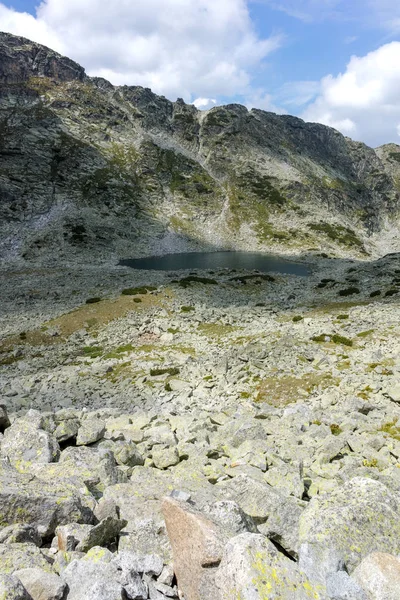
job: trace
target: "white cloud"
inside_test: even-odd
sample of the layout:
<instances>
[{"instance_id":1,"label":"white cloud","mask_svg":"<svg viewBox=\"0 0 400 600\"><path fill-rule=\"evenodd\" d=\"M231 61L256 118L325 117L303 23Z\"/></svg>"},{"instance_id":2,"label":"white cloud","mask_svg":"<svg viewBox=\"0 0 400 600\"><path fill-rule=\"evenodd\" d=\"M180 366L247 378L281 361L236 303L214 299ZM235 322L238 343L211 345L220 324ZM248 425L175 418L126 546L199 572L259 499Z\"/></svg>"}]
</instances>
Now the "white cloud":
<instances>
[{"instance_id":1,"label":"white cloud","mask_svg":"<svg viewBox=\"0 0 400 600\"><path fill-rule=\"evenodd\" d=\"M297 81L285 83L278 91L276 96L279 98L280 103L292 108L304 106L313 100L318 94L320 92L321 86L319 81L311 81Z\"/></svg>"},{"instance_id":2,"label":"white cloud","mask_svg":"<svg viewBox=\"0 0 400 600\"><path fill-rule=\"evenodd\" d=\"M245 105L249 110L255 108L279 114L286 114L287 111L281 107L275 104L272 94L265 93L265 91L260 89L261 90L254 90L251 95L247 96L245 100Z\"/></svg>"},{"instance_id":3,"label":"white cloud","mask_svg":"<svg viewBox=\"0 0 400 600\"><path fill-rule=\"evenodd\" d=\"M37 10L36 17L11 10L0 3L0 21L2 30L24 36L49 46L69 56L83 65L89 74L103 76L115 84L143 85L171 98L182 97L188 102L192 99L246 93L251 85L251 74L267 56L281 45L282 37L276 34L264 40L254 31L246 0L137 0L116 0L106 3L101 0L44 0Z\"/></svg>"},{"instance_id":4,"label":"white cloud","mask_svg":"<svg viewBox=\"0 0 400 600\"><path fill-rule=\"evenodd\" d=\"M353 56L347 66L346 71L336 77L329 75L321 81L321 93L314 103L308 107L302 116L307 120L320 122L338 129L346 134L366 142L374 146L391 141L396 141L398 135L397 126L400 120L400 42L391 42L362 57Z\"/></svg>"},{"instance_id":5,"label":"white cloud","mask_svg":"<svg viewBox=\"0 0 400 600\"><path fill-rule=\"evenodd\" d=\"M196 98L192 103L196 108L201 109L208 109L217 104L217 100L216 99L206 98Z\"/></svg>"}]
</instances>

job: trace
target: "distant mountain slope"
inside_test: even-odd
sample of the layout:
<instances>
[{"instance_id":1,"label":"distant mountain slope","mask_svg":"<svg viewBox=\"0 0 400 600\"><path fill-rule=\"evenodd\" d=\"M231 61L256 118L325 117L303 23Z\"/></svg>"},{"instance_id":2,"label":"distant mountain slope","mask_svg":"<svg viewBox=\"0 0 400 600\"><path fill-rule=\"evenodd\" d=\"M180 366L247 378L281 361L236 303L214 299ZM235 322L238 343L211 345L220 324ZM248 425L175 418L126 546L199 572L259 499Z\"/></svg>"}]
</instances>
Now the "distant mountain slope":
<instances>
[{"instance_id":1,"label":"distant mountain slope","mask_svg":"<svg viewBox=\"0 0 400 600\"><path fill-rule=\"evenodd\" d=\"M237 105L229 105L202 112L178 99L175 103L140 87L115 87L103 79L87 77L81 66L38 44L0 32L0 257L5 261L21 257L28 259L67 258L101 260L206 247L216 247L297 252L312 249L359 256L394 247L398 233L400 193L400 147L393 144L374 150L324 126ZM384 246L390 238L392 246Z\"/></svg>"}]
</instances>

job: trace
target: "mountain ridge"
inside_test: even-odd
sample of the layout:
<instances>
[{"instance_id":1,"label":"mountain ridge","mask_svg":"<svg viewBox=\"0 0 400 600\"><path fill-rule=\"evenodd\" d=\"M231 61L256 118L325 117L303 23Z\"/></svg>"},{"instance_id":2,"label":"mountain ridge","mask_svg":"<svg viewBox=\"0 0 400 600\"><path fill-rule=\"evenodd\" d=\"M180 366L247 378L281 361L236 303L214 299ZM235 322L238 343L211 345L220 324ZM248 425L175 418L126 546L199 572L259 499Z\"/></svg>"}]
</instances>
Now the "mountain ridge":
<instances>
[{"instance_id":1,"label":"mountain ridge","mask_svg":"<svg viewBox=\"0 0 400 600\"><path fill-rule=\"evenodd\" d=\"M52 260L56 249L59 259L85 260L96 255L99 261L202 248L217 248L279 252L297 254L310 250L365 257L396 249L400 199L400 147L392 144L375 149L349 139L331 128L287 115L279 115L234 104L201 111L179 99L175 103L140 86L114 86L103 78L89 77L82 66L37 43L0 32L0 224L2 260Z\"/></svg>"}]
</instances>

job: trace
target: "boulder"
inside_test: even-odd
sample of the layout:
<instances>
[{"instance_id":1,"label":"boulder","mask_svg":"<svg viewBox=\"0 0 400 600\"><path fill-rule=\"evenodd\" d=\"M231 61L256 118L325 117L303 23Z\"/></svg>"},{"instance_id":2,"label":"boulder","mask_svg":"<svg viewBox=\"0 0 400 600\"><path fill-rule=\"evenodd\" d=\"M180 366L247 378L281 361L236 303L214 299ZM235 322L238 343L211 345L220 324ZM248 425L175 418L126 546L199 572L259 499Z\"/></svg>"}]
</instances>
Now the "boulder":
<instances>
[{"instance_id":1,"label":"boulder","mask_svg":"<svg viewBox=\"0 0 400 600\"><path fill-rule=\"evenodd\" d=\"M0 572L0 598L6 600L32 600L28 593L20 581L16 577L5 574Z\"/></svg>"},{"instance_id":2,"label":"boulder","mask_svg":"<svg viewBox=\"0 0 400 600\"><path fill-rule=\"evenodd\" d=\"M0 433L4 433L5 429L7 429L11 424L8 415L6 406L4 404L0 404Z\"/></svg>"},{"instance_id":3,"label":"boulder","mask_svg":"<svg viewBox=\"0 0 400 600\"><path fill-rule=\"evenodd\" d=\"M63 600L66 590L66 585L58 575L46 572L38 568L27 568L15 572L15 576L19 579L33 600Z\"/></svg>"},{"instance_id":4,"label":"boulder","mask_svg":"<svg viewBox=\"0 0 400 600\"><path fill-rule=\"evenodd\" d=\"M285 496L267 484L255 480L245 475L240 475L232 479L215 485L221 497L234 499L246 515L253 518L258 524L258 531L276 541L290 554L296 558L299 546L298 539L299 520L302 510L294 498Z\"/></svg>"},{"instance_id":5,"label":"boulder","mask_svg":"<svg viewBox=\"0 0 400 600\"><path fill-rule=\"evenodd\" d=\"M77 433L77 438L76 442L77 446L88 445L92 444L102 439L106 430L106 427L104 421L94 418L89 418L82 421Z\"/></svg>"},{"instance_id":6,"label":"boulder","mask_svg":"<svg viewBox=\"0 0 400 600\"><path fill-rule=\"evenodd\" d=\"M89 560L73 560L66 568L62 574L62 578L69 587L68 600L122 600L123 596L123 587L118 581L119 574L117 567L109 563L105 563L100 561L96 562Z\"/></svg>"},{"instance_id":7,"label":"boulder","mask_svg":"<svg viewBox=\"0 0 400 600\"><path fill-rule=\"evenodd\" d=\"M32 544L28 544L12 543L14 544L0 545L0 573L10 574L14 574L16 571L27 568L38 568L50 573L53 572L52 563L48 557L38 548Z\"/></svg>"},{"instance_id":8,"label":"boulder","mask_svg":"<svg viewBox=\"0 0 400 600\"><path fill-rule=\"evenodd\" d=\"M214 600L218 597L222 600L231 600L236 597L242 600L256 600L278 598L282 600L326 600L327 596L324 586L310 582L294 562L283 556L267 538L259 534L244 533L231 539L226 546L221 563L215 574L215 583L220 595L209 596L208 600Z\"/></svg>"},{"instance_id":9,"label":"boulder","mask_svg":"<svg viewBox=\"0 0 400 600\"><path fill-rule=\"evenodd\" d=\"M400 558L383 552L377 552L369 555L360 563L353 573L353 577L359 584L366 593L368 600L398 600L400 596Z\"/></svg>"},{"instance_id":10,"label":"boulder","mask_svg":"<svg viewBox=\"0 0 400 600\"><path fill-rule=\"evenodd\" d=\"M60 453L60 449L57 441L54 436L43 429L37 427L35 421L32 422L27 419L19 419L12 425L5 430L1 448L1 455L8 458L12 463L18 466L19 470L29 470L29 463L50 463L58 460Z\"/></svg>"},{"instance_id":11,"label":"boulder","mask_svg":"<svg viewBox=\"0 0 400 600\"><path fill-rule=\"evenodd\" d=\"M39 547L42 545L42 540L35 525L16 524L5 527L0 530L0 544L4 544L17 543L33 544Z\"/></svg>"},{"instance_id":12,"label":"boulder","mask_svg":"<svg viewBox=\"0 0 400 600\"><path fill-rule=\"evenodd\" d=\"M313 498L300 518L300 542L316 543L333 548L340 554L350 574L371 551L378 552L400 553L400 499L383 484L375 480L362 478L354 478L331 492Z\"/></svg>"},{"instance_id":13,"label":"boulder","mask_svg":"<svg viewBox=\"0 0 400 600\"><path fill-rule=\"evenodd\" d=\"M37 529L40 536L46 537L52 535L58 525L74 522L90 523L93 519L94 500L80 483L76 485L66 481L44 481L35 476L19 473L10 466L2 464L0 468L0 512L3 526L11 525L20 523L26 525L34 525Z\"/></svg>"},{"instance_id":14,"label":"boulder","mask_svg":"<svg viewBox=\"0 0 400 600\"><path fill-rule=\"evenodd\" d=\"M200 600L207 597L204 593L204 589L212 590L214 586L213 578L215 573L215 567L220 563L225 545L228 539L220 527L188 503L179 502L171 498L163 498L162 508L173 553L173 564L178 583L178 588L187 600Z\"/></svg>"}]
</instances>

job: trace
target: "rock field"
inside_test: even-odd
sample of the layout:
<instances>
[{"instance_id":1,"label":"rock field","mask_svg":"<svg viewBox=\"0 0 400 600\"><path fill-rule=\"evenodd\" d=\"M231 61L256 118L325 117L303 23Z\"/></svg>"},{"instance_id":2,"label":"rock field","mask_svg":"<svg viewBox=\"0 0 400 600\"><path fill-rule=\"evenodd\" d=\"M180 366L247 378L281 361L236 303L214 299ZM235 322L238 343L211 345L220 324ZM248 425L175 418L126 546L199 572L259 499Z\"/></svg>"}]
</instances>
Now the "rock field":
<instances>
[{"instance_id":1,"label":"rock field","mask_svg":"<svg viewBox=\"0 0 400 600\"><path fill-rule=\"evenodd\" d=\"M229 271L164 273L132 270L124 267L71 267L4 270L0 272L0 420L1 442L0 485L0 598L8 600L152 600L287 600L399 600L400 592L400 357L398 336L400 277L400 255L391 255L374 262L313 258L311 277Z\"/></svg>"}]
</instances>

